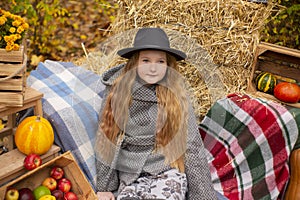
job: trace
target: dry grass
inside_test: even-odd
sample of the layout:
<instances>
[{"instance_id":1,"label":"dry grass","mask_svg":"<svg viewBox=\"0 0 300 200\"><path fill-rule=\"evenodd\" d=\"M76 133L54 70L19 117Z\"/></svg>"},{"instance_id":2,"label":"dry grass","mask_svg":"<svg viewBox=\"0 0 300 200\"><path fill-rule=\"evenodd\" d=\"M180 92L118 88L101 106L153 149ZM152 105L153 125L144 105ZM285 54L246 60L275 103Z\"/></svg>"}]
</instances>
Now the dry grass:
<instances>
[{"instance_id":1,"label":"dry grass","mask_svg":"<svg viewBox=\"0 0 300 200\"><path fill-rule=\"evenodd\" d=\"M106 69L122 61L116 54L117 50L124 47L132 46L132 41L138 27L160 27L165 29L170 38L172 47L180 49L186 52L188 56L187 60L181 63L181 72L189 84L197 116L202 118L215 100L229 93L238 92L244 92L247 86L250 74L252 61L256 46L259 42L259 33L263 27L266 19L268 18L275 7L275 3L262 4L249 2L242 0L147 0L143 1L129 0L118 0L119 10L116 19L107 32L108 40L100 44L98 48L93 52L89 53L85 66L94 71L100 74Z\"/></svg>"}]
</instances>

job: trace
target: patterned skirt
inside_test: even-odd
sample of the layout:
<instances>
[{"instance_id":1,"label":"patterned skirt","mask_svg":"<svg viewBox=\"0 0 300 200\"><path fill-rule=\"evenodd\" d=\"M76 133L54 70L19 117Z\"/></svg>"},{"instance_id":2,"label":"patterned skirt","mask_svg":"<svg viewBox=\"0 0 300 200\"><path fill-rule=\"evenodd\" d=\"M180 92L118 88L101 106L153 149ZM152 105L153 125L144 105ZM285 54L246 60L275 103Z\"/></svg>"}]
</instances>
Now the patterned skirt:
<instances>
[{"instance_id":1,"label":"patterned skirt","mask_svg":"<svg viewBox=\"0 0 300 200\"><path fill-rule=\"evenodd\" d=\"M120 193L117 198L117 200L150 200L154 199L159 200L185 200L185 196L187 191L187 179L185 174L180 172L176 169L172 169L162 173L158 175L142 174L135 182L130 185L125 187Z\"/></svg>"}]
</instances>

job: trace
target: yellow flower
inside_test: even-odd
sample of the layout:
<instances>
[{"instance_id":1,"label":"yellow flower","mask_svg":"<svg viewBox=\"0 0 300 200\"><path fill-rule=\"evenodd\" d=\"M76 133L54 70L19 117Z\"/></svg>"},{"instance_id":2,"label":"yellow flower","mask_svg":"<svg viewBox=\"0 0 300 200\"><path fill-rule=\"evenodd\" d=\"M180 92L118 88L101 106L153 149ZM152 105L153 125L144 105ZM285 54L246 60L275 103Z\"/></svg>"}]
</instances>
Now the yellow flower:
<instances>
[{"instance_id":1,"label":"yellow flower","mask_svg":"<svg viewBox=\"0 0 300 200\"><path fill-rule=\"evenodd\" d=\"M18 36L15 34L10 36L12 36L13 43L14 42L17 40L18 40Z\"/></svg>"},{"instance_id":2,"label":"yellow flower","mask_svg":"<svg viewBox=\"0 0 300 200\"><path fill-rule=\"evenodd\" d=\"M25 19L18 15L15 15L11 13L0 8L0 37L1 39L0 48L4 48L8 51L14 50L18 50L19 49L22 42L22 40L25 35L25 31L29 29L29 27L28 23L26 23Z\"/></svg>"},{"instance_id":3,"label":"yellow flower","mask_svg":"<svg viewBox=\"0 0 300 200\"><path fill-rule=\"evenodd\" d=\"M5 43L6 41L8 43L10 41L10 37L8 36L4 36Z\"/></svg>"},{"instance_id":4,"label":"yellow flower","mask_svg":"<svg viewBox=\"0 0 300 200\"><path fill-rule=\"evenodd\" d=\"M16 20L12 22L12 25L16 27L20 26L22 23L20 20Z\"/></svg>"},{"instance_id":5,"label":"yellow flower","mask_svg":"<svg viewBox=\"0 0 300 200\"><path fill-rule=\"evenodd\" d=\"M17 51L18 49L19 51L20 46L18 44L14 44L13 46L13 50Z\"/></svg>"},{"instance_id":6,"label":"yellow flower","mask_svg":"<svg viewBox=\"0 0 300 200\"><path fill-rule=\"evenodd\" d=\"M17 28L17 33L21 34L24 30L25 29L21 26Z\"/></svg>"},{"instance_id":7,"label":"yellow flower","mask_svg":"<svg viewBox=\"0 0 300 200\"><path fill-rule=\"evenodd\" d=\"M23 38L22 37L20 34L16 34L16 38L19 39Z\"/></svg>"},{"instance_id":8,"label":"yellow flower","mask_svg":"<svg viewBox=\"0 0 300 200\"><path fill-rule=\"evenodd\" d=\"M13 35L5 36L4 35L4 40L8 43L6 44L11 43L15 42L18 38L19 37L15 34L11 34Z\"/></svg>"},{"instance_id":9,"label":"yellow flower","mask_svg":"<svg viewBox=\"0 0 300 200\"><path fill-rule=\"evenodd\" d=\"M8 44L5 48L7 50L5 51L9 51L13 50L13 46Z\"/></svg>"},{"instance_id":10,"label":"yellow flower","mask_svg":"<svg viewBox=\"0 0 300 200\"><path fill-rule=\"evenodd\" d=\"M4 23L8 20L3 16L1 16L0 19L0 25L6 24Z\"/></svg>"},{"instance_id":11,"label":"yellow flower","mask_svg":"<svg viewBox=\"0 0 300 200\"><path fill-rule=\"evenodd\" d=\"M16 32L16 28L15 27L11 27L9 30L9 32L14 33Z\"/></svg>"},{"instance_id":12,"label":"yellow flower","mask_svg":"<svg viewBox=\"0 0 300 200\"><path fill-rule=\"evenodd\" d=\"M22 27L25 29L23 30L27 30L29 28L29 24L25 22L25 23L22 24Z\"/></svg>"}]
</instances>

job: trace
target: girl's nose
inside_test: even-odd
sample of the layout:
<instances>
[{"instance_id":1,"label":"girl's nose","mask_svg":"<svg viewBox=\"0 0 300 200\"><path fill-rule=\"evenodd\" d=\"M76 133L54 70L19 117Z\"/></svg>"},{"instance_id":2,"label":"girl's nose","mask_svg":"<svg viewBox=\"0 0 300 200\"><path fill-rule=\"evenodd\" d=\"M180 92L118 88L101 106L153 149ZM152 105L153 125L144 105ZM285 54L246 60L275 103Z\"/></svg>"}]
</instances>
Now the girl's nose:
<instances>
[{"instance_id":1,"label":"girl's nose","mask_svg":"<svg viewBox=\"0 0 300 200\"><path fill-rule=\"evenodd\" d=\"M149 63L149 68L151 72L155 72L157 69L157 64L153 63L151 63L150 65Z\"/></svg>"}]
</instances>

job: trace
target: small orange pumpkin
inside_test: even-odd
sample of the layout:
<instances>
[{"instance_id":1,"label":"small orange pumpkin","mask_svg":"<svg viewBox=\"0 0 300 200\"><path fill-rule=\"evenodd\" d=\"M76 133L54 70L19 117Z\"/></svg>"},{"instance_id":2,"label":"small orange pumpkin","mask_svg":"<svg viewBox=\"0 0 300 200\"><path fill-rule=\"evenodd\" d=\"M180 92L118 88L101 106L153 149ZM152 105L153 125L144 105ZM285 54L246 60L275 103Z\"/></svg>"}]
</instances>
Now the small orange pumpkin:
<instances>
[{"instance_id":1,"label":"small orange pumpkin","mask_svg":"<svg viewBox=\"0 0 300 200\"><path fill-rule=\"evenodd\" d=\"M33 153L40 155L44 154L45 153L50 149L54 142L54 132L52 127L49 121L46 119L42 117L38 116L31 116L26 118L17 126L17 127L15 135L15 143L19 151L27 155Z\"/></svg>"},{"instance_id":2,"label":"small orange pumpkin","mask_svg":"<svg viewBox=\"0 0 300 200\"><path fill-rule=\"evenodd\" d=\"M282 82L278 84L277 84L275 88L274 89L274 96L278 99L284 102L291 103L297 103L300 99L300 85L299 87L296 83Z\"/></svg>"},{"instance_id":3,"label":"small orange pumpkin","mask_svg":"<svg viewBox=\"0 0 300 200\"><path fill-rule=\"evenodd\" d=\"M300 168L299 164L300 160L300 149L296 149L292 151L290 158L290 164L291 174L286 192L285 193L285 200L299 200L300 198L300 184L299 180Z\"/></svg>"}]
</instances>

